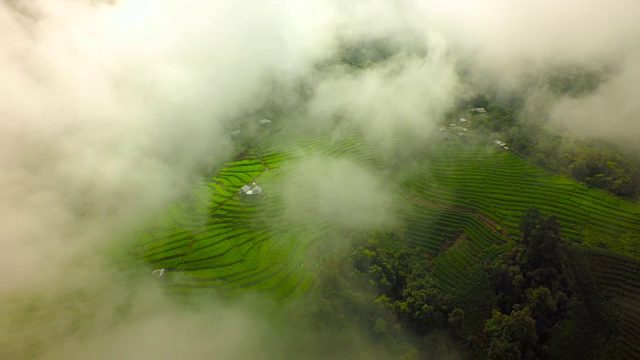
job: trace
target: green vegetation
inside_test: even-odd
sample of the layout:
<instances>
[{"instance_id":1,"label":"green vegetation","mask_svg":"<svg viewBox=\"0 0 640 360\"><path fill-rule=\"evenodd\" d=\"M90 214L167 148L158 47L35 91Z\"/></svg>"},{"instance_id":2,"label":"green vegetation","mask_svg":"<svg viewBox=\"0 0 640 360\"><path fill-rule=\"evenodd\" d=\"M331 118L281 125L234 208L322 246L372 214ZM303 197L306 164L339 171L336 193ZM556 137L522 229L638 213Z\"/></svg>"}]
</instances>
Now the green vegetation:
<instances>
[{"instance_id":1,"label":"green vegetation","mask_svg":"<svg viewBox=\"0 0 640 360\"><path fill-rule=\"evenodd\" d=\"M304 308L318 332L338 328L336 342L349 341L348 331L352 325L408 358L417 357L428 348L429 336L439 331L453 335L473 358L549 358L559 353L569 358L609 352L634 357L636 347L620 352L617 341L625 346L634 341L640 317L626 305L640 298L639 294L626 288L632 273L619 274L614 260L621 256L635 265L639 258L640 206L543 168L501 148L470 137L468 141L437 135L420 149L420 157L401 165L387 157L381 146L367 142L363 136L352 130L337 138L322 134L285 141L272 131L253 151L243 150L240 157L217 169L195 189L190 199L176 205L139 237L134 255L155 269L166 269L159 279L177 295L203 294L214 291L228 297L246 291L267 293L279 300L304 300ZM303 203L313 202L313 191L291 187L289 180L310 162L320 173L329 159L345 159L384 176L395 202L392 210L399 219L381 232L357 232L337 225L327 212L289 213L288 195ZM472 132L490 124L488 115L473 115L467 125ZM241 195L238 189L254 182L264 189L258 196ZM618 316L624 322L618 331L612 318ZM596 289L610 296L606 299L600 298Z\"/></svg>"},{"instance_id":2,"label":"green vegetation","mask_svg":"<svg viewBox=\"0 0 640 360\"><path fill-rule=\"evenodd\" d=\"M379 233L351 236L349 250L344 254L321 257L318 273L323 280L310 302L311 325L318 332L331 331L336 344L350 341L349 330L357 329L375 339L377 345L391 349L399 357L411 358L437 354L439 350L430 349L429 336L435 333L451 333L471 357L482 359L530 359L604 357L614 358L635 352L619 347L613 315L606 307L596 288L596 281L584 256L584 249L563 240L560 235L560 225L555 216L543 216L537 208L529 208L520 221L521 236L507 247L493 247L481 252L482 263L469 267L466 278L458 283L455 294L442 290L435 276L436 265L421 253L413 251L409 243L394 233Z\"/></svg>"},{"instance_id":3,"label":"green vegetation","mask_svg":"<svg viewBox=\"0 0 640 360\"><path fill-rule=\"evenodd\" d=\"M362 163L372 163L361 142L351 137L332 142L331 147L325 148L329 140L324 137L303 139L298 142L273 145L274 153L261 155L247 152L239 159L226 164L215 172L213 178L197 187L188 201L178 204L140 236L134 252L155 269L165 269L164 281L177 293L186 295L190 293L212 290L228 295L247 290L269 293L280 299L294 298L310 289L317 281L317 277L305 267L305 255L309 246L328 236L331 231L323 217L307 217L295 223L288 221L284 202L281 194L283 190L282 180L310 155L320 152L328 156L348 155ZM242 196L238 191L242 186L257 182L263 189L263 193L257 196ZM311 194L293 189L295 196L303 199Z\"/></svg>"},{"instance_id":4,"label":"green vegetation","mask_svg":"<svg viewBox=\"0 0 640 360\"><path fill-rule=\"evenodd\" d=\"M454 304L453 296L438 289L430 273L431 267L428 260L411 249L394 233L374 233L365 235L351 235L348 251L337 255L325 255L320 259L318 273L323 280L311 300L307 315L311 317L310 325L316 332L330 332L337 347L350 341L349 331L354 329L373 338L385 354L391 349L396 358L415 358L427 351L433 354L439 351L448 351L452 349L435 349L431 347L427 335L438 329L445 329Z\"/></svg>"},{"instance_id":5,"label":"green vegetation","mask_svg":"<svg viewBox=\"0 0 640 360\"><path fill-rule=\"evenodd\" d=\"M622 155L616 148L616 144L608 144L570 138L544 126L539 122L519 118L518 114L522 107L522 100L514 99L502 106L483 96L472 100L473 107L485 107L488 112L474 117L475 127L487 133L495 133L508 144L511 150L527 158L532 162L544 168L564 174L593 188L600 189L628 199L636 199L640 194L640 163ZM575 89L566 91L587 92L593 90L596 74L581 75L568 73L564 77L559 75L551 76L549 81L560 88Z\"/></svg>"},{"instance_id":6,"label":"green vegetation","mask_svg":"<svg viewBox=\"0 0 640 360\"><path fill-rule=\"evenodd\" d=\"M266 194L270 191L282 157L278 155L262 156L247 154L241 159L228 164L219 170L211 181L200 185L194 192L189 204L182 204L142 235L136 250L140 257L157 269L165 269L169 286L179 293L188 293L200 289L214 289L230 294L247 288L274 293L279 298L284 298L298 292L304 293L314 282L315 276L304 269L301 245L316 234L300 234L294 229L279 231L260 218L261 210L268 205L277 217L277 204L258 194L255 199L241 199L238 189L248 183L259 181Z\"/></svg>"}]
</instances>

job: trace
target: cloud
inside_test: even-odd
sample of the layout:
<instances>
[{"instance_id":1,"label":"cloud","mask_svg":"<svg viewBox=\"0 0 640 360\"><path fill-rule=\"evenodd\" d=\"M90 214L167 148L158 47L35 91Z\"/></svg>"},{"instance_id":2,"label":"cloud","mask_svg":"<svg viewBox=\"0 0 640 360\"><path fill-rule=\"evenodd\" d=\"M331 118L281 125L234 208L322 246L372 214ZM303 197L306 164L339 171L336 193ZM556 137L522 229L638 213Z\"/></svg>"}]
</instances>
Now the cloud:
<instances>
[{"instance_id":1,"label":"cloud","mask_svg":"<svg viewBox=\"0 0 640 360\"><path fill-rule=\"evenodd\" d=\"M606 69L607 75L595 91L577 98L535 97L546 99L552 124L560 124L580 135L617 140L636 147L640 121L636 97L640 93L639 3L629 0L511 1L505 0L345 1L198 1L187 3L169 0L91 1L8 1L0 4L0 67L0 212L0 300L32 297L50 305L54 315L66 312L60 293L79 289L99 299L101 285L146 309L146 302L126 285L105 285L120 277L104 257L105 248L119 245L135 229L176 200L188 195L197 176L234 154L227 134L231 120L259 113L272 96L294 99L295 115L286 119L292 127L304 132L317 126L352 126L362 131L370 142L384 144L393 153L412 144L398 144L392 137L407 132L422 142L471 87L538 94L545 89L528 89L530 77L542 76L550 66L572 64L588 69ZM393 199L380 176L345 159L322 159L317 167L302 168L290 181L290 187L312 195L302 204L295 193L285 193L291 209L307 209L310 214L327 217L338 227L358 229L393 221ZM150 315L116 324L98 322L88 342L73 348L80 354L98 344L104 334L106 344L125 341L136 334L150 334L148 340L137 344L162 356L158 339L172 338L170 322L186 332L176 334L179 342L206 332L224 333L227 327L208 324L196 315L167 306ZM265 334L261 319L243 318L236 309L221 309L219 320L237 330ZM369 67L361 68L345 60L344 49L383 45L384 56L371 52L360 54ZM86 300L92 314L110 315L116 304ZM14 340L20 326L15 323L1 325L1 337ZM202 344L197 354L211 352L210 344ZM33 331L52 332L51 324L38 327ZM236 344L235 338L217 347Z\"/></svg>"},{"instance_id":2,"label":"cloud","mask_svg":"<svg viewBox=\"0 0 640 360\"><path fill-rule=\"evenodd\" d=\"M285 356L272 328L273 324L268 324L267 319L250 310L249 303L244 307L232 306L222 303L214 302L189 309L170 303L153 304L152 300L136 299L136 305L147 304L142 315L133 315L124 322L106 328L107 331L93 332L81 339L72 339L46 355L44 359L70 358L75 359L91 358L100 359L137 359L142 358L169 359L186 356L192 359L206 359L211 357L224 359L237 358L274 358ZM250 304L255 307L264 305Z\"/></svg>"},{"instance_id":3,"label":"cloud","mask_svg":"<svg viewBox=\"0 0 640 360\"><path fill-rule=\"evenodd\" d=\"M585 1L573 0L560 3L527 0L516 3L506 0L486 0L469 3L463 0L456 0L447 2L436 0L421 2L422 13L416 16L428 16L435 26L460 48L478 70L482 69L503 80L507 77L518 75L534 66L547 65L551 62L576 62L581 64L615 60L625 57L636 44L631 40L637 36L638 30L633 14L640 8L637 3L624 0L606 2L599 0L589 0Z\"/></svg>"},{"instance_id":4,"label":"cloud","mask_svg":"<svg viewBox=\"0 0 640 360\"><path fill-rule=\"evenodd\" d=\"M640 29L634 15L640 12L640 3L632 1L572 0L563 2L490 0L467 2L462 0L446 2L436 0L420 2L422 12L417 12L416 19L428 17L434 25L450 42L458 59L469 70L468 74L480 89L496 89L503 94L517 92L526 96L533 95L533 101L539 101L542 84L531 83L531 79L544 79L550 68L561 66L605 73L600 87L593 93L577 99L570 97L563 98L555 94L546 95L546 111L533 116L539 119L550 118L552 125L561 125L568 133L615 142L631 149L637 149L636 140L639 134L636 124L640 123L640 114L633 104L637 103L634 99L640 92L638 73L640 66L640 45L636 40L640 35Z\"/></svg>"},{"instance_id":5,"label":"cloud","mask_svg":"<svg viewBox=\"0 0 640 360\"><path fill-rule=\"evenodd\" d=\"M339 117L350 123L356 124L365 134L379 141L389 140L394 133L410 132L425 136L431 133L438 122L442 120L445 113L452 108L456 95L460 94L458 79L452 62L447 58L446 45L440 37L433 35L429 42L424 44L428 54L421 55L404 52L392 55L389 59L359 71L344 67L333 68L317 85L315 95L309 105L309 117L319 121L328 121Z\"/></svg>"},{"instance_id":6,"label":"cloud","mask_svg":"<svg viewBox=\"0 0 640 360\"><path fill-rule=\"evenodd\" d=\"M562 126L568 131L582 137L604 139L617 144L628 150L637 152L640 148L638 141L640 134L640 105L636 99L640 91L640 68L634 59L632 63L628 63L623 66L620 72L604 83L594 92L583 97L563 99L554 106L551 111L551 120L554 124Z\"/></svg>"},{"instance_id":7,"label":"cloud","mask_svg":"<svg viewBox=\"0 0 640 360\"><path fill-rule=\"evenodd\" d=\"M295 14L313 11L313 5L291 4L281 7L269 1L198 2L187 5L173 1L126 1L116 2L64 1L4 2L0 6L0 30L6 40L0 46L0 65L4 69L0 82L0 198L0 248L0 302L16 304L1 311L4 320L14 313L22 320L0 322L0 338L12 358L31 357L48 351L50 346L65 346L75 325L68 323L76 312L82 318L111 317L123 303L117 297L129 298L137 307L148 308L131 283L117 281L121 276L105 254L108 248L126 247L131 232L175 201L189 194L199 175L234 154L225 126L231 117L257 109L268 92L267 80L279 73L297 74L304 71L322 50L314 46L330 39L323 31L313 31L328 21L320 10L303 19ZM122 340L119 334L141 333L140 346L157 346L150 338L153 326L158 325L163 338L169 337L168 318L177 322L173 331L204 331L202 322L174 307L165 307L144 319L133 318L114 325L107 320L79 322L89 345L108 344ZM220 335L234 325L250 331L252 321L222 316L221 323L210 330ZM138 287L145 287L150 280L147 275ZM44 310L28 312L28 304ZM82 295L65 298L66 293ZM110 289L108 296L99 289Z\"/></svg>"},{"instance_id":8,"label":"cloud","mask_svg":"<svg viewBox=\"0 0 640 360\"><path fill-rule=\"evenodd\" d=\"M382 179L374 173L349 160L336 158L317 157L310 159L293 171L285 180L282 186L282 195L285 202L287 218L295 223L307 222L314 219L329 221L329 225L337 229L358 230L366 230L381 226L389 226L394 220L392 190L384 184Z\"/></svg>"},{"instance_id":9,"label":"cloud","mask_svg":"<svg viewBox=\"0 0 640 360\"><path fill-rule=\"evenodd\" d=\"M0 8L0 25L8 40L0 49L0 64L4 70L0 91L4 106L0 109L1 213L7 248L5 266L16 270L17 276L5 271L0 276L0 292L37 280L38 274L28 274L37 262L67 257L78 247L112 240L119 230L126 232L167 204L189 193L195 175L233 154L224 128L225 124L236 113L258 107L267 90L264 81L274 73L302 71L315 51L306 42L301 46L286 35L293 29L305 34L299 41L322 42L308 28L322 24L322 15L310 16L310 23L302 22L287 12L309 11L308 6L276 8L269 2L202 2L188 6L170 1L157 2L142 0L93 5L89 2L68 1L3 4Z\"/></svg>"}]
</instances>

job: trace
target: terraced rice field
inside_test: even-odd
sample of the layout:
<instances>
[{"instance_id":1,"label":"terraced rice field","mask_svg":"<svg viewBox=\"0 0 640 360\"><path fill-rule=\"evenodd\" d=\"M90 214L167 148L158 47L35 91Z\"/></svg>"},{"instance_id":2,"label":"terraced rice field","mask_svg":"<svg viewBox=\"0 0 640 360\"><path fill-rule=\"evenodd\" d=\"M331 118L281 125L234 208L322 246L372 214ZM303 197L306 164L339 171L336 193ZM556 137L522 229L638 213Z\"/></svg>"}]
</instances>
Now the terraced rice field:
<instances>
[{"instance_id":1,"label":"terraced rice field","mask_svg":"<svg viewBox=\"0 0 640 360\"><path fill-rule=\"evenodd\" d=\"M331 226L323 216L310 216L294 223L289 220L281 194L284 180L298 167L319 154L325 157L350 159L359 165L393 179L384 164L384 149L373 146L357 134L336 138L320 135L289 141L274 141L255 154L249 154L220 168L216 175L196 189L191 203L178 205L144 235L136 249L136 254L156 269L165 268L167 285L182 294L209 289L231 294L249 289L253 291L268 292L281 299L301 294L312 288L316 278L304 263L309 247L329 236ZM403 222L402 230L408 243L433 257L434 275L442 289L452 291L465 277L466 269L477 262L480 253L489 246L504 243L507 236L518 235L517 224L526 208L537 205L543 212L558 214L564 237L580 240L583 229L587 229L614 237L631 230L640 232L640 207L541 169L508 152L488 146L456 146L442 143L426 153L417 167L418 171L401 184L392 184L388 187L394 194L398 213ZM265 195L252 199L242 198L238 193L239 188L254 181L263 187ZM296 195L303 201L313 195L302 192ZM402 170L402 164L394 164L393 168Z\"/></svg>"},{"instance_id":2,"label":"terraced rice field","mask_svg":"<svg viewBox=\"0 0 640 360\"><path fill-rule=\"evenodd\" d=\"M277 232L259 217L268 200L261 195L244 198L237 190L246 184L259 182L265 194L269 193L282 159L281 155L268 155L262 156L248 155L242 159L228 164L219 171L213 179L197 188L189 204L180 204L143 235L136 251L142 259L157 269L165 269L167 285L182 294L205 289L213 289L230 294L250 288L255 291L272 292L279 298L285 298L297 292L305 292L315 281L314 275L304 269L302 251L307 238L298 236L294 230L287 232ZM279 209L271 209L276 217Z\"/></svg>"},{"instance_id":3,"label":"terraced rice field","mask_svg":"<svg viewBox=\"0 0 640 360\"><path fill-rule=\"evenodd\" d=\"M594 190L563 176L553 174L529 163L513 154L503 150L485 146L471 147L444 144L427 156L421 173L406 182L405 189L410 199L416 200L425 206L415 205L411 211L417 214L410 217L416 222L407 230L407 238L418 247L437 253L455 230L464 232L464 241L459 241L434 258L434 276L440 283L441 288L452 291L464 278L466 269L476 261L478 252L491 244L499 244L504 236L517 236L519 219L527 208L535 205L545 213L556 213L562 225L562 235L567 238L580 241L584 229L618 239L629 230L640 232L640 206L624 201L600 191ZM628 255L640 258L640 253L628 253ZM624 247L631 250L637 247Z\"/></svg>"},{"instance_id":4,"label":"terraced rice field","mask_svg":"<svg viewBox=\"0 0 640 360\"><path fill-rule=\"evenodd\" d=\"M640 357L640 344L636 341L640 336L640 261L631 258L593 249L585 252L590 261L592 269L598 288L617 308L616 318L620 334L622 338L622 347L623 352L620 356L624 359L636 359Z\"/></svg>"},{"instance_id":5,"label":"terraced rice field","mask_svg":"<svg viewBox=\"0 0 640 360\"><path fill-rule=\"evenodd\" d=\"M177 204L142 235L134 251L136 255L155 269L164 269L163 279L169 288L182 295L210 290L229 295L248 290L268 293L279 299L283 299L305 293L316 281L315 275L305 267L305 255L309 246L329 235L330 227L322 217L310 217L294 222L288 221L284 202L281 196L283 179L307 159L320 153L329 157L348 157L359 163L373 165L376 161L368 152L364 152L361 142L355 137L332 140L322 137L310 137L290 143L273 145L271 150L260 155L251 153L221 167L214 177L196 188L189 202ZM249 196L238 193L241 187L255 182L264 189L259 196ZM302 201L311 194L300 192L295 194Z\"/></svg>"},{"instance_id":6,"label":"terraced rice field","mask_svg":"<svg viewBox=\"0 0 640 360\"><path fill-rule=\"evenodd\" d=\"M440 288L447 291L453 291L457 285L465 279L466 269L476 263L480 252L492 245L504 243L504 239L501 234L482 221L480 217L472 212L439 205L423 201L417 197L406 201L406 207L402 210L408 223L404 238L413 246L436 256L433 260L434 268L433 274Z\"/></svg>"},{"instance_id":7,"label":"terraced rice field","mask_svg":"<svg viewBox=\"0 0 640 360\"><path fill-rule=\"evenodd\" d=\"M640 231L640 206L625 201L600 191L590 189L583 185L560 175L556 175L528 163L522 159L506 151L483 148L446 147L440 151L434 152L429 158L429 165L423 173L407 182L407 190L415 196L476 211L500 224L510 235L517 235L519 218L528 207L535 206L545 213L553 213L557 215L562 225L562 235L570 239L580 239L582 231L587 228L612 236L619 236L630 230Z\"/></svg>"}]
</instances>

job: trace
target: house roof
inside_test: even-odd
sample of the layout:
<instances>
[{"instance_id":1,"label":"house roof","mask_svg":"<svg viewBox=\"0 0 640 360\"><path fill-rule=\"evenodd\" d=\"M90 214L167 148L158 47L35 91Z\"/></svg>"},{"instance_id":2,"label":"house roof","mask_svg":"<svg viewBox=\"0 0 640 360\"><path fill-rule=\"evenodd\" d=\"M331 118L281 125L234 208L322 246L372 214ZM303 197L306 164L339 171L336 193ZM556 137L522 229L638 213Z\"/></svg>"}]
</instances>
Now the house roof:
<instances>
[{"instance_id":1,"label":"house roof","mask_svg":"<svg viewBox=\"0 0 640 360\"><path fill-rule=\"evenodd\" d=\"M161 276L165 275L166 271L167 270L163 268L161 269L157 269L153 270L152 274L155 276Z\"/></svg>"},{"instance_id":2,"label":"house roof","mask_svg":"<svg viewBox=\"0 0 640 360\"><path fill-rule=\"evenodd\" d=\"M242 193L249 195L254 195L259 194L261 193L263 189L259 186L254 183L251 185L245 185L239 189L239 192Z\"/></svg>"}]
</instances>

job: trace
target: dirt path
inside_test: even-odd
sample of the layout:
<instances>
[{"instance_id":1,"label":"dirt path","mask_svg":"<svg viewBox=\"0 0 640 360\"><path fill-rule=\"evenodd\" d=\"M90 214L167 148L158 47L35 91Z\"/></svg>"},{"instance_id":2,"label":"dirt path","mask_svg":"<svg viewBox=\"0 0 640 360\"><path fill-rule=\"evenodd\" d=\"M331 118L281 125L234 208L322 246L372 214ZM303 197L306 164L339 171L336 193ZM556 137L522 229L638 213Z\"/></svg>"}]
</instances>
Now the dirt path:
<instances>
[{"instance_id":1,"label":"dirt path","mask_svg":"<svg viewBox=\"0 0 640 360\"><path fill-rule=\"evenodd\" d=\"M420 197L414 196L408 196L408 199L429 207L440 209L446 211L459 213L471 215L475 217L491 229L495 233L500 236L505 236L507 233L504 226L493 220L483 215L479 212L475 210L454 205L436 202L425 199Z\"/></svg>"}]
</instances>

